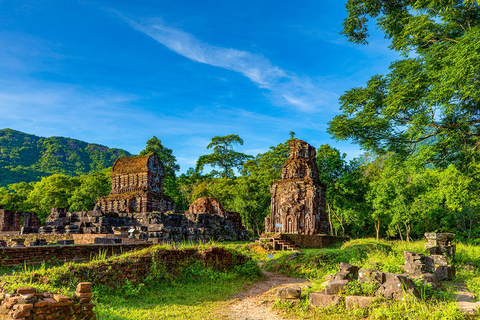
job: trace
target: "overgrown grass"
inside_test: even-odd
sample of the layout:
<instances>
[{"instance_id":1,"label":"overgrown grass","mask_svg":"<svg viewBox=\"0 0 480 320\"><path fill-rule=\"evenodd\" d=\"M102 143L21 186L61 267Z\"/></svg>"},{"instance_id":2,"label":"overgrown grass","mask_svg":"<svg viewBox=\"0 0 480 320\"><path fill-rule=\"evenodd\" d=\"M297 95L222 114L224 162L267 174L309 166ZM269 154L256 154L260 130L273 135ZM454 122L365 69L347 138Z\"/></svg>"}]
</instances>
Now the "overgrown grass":
<instances>
[{"instance_id":1,"label":"overgrown grass","mask_svg":"<svg viewBox=\"0 0 480 320\"><path fill-rule=\"evenodd\" d=\"M244 288L248 284L260 278L258 270L253 261L228 272L222 272L203 267L199 264L193 264L186 268L178 278L158 281L161 277L135 285L127 282L122 286L112 291L104 287L98 287L95 292L96 313L100 319L136 319L218 319L220 309L227 299Z\"/></svg>"},{"instance_id":2,"label":"overgrown grass","mask_svg":"<svg viewBox=\"0 0 480 320\"><path fill-rule=\"evenodd\" d=\"M46 265L25 266L0 277L0 282L4 282L4 290L12 292L18 287L27 286L34 286L40 291L48 291L72 296L77 284L82 281L89 281L89 276L93 276L95 268L110 268L117 263L126 263L133 262L138 257L148 255L152 257L152 262L149 271L139 283L133 283L123 278L115 279L115 286L111 286L111 281L107 282L108 286L94 281L94 295L95 311L100 319L212 319L216 318L214 313L226 300L249 284L262 278L262 273L254 260L248 260L242 264L236 265L229 270L219 270L205 265L199 260L193 260L175 265L176 270L167 269L166 265L154 259L155 253L164 250L183 250L196 249L200 251L219 244L211 243L198 244L189 243L165 244L106 258L104 254L100 254L91 261L86 263L66 263L60 266L53 267ZM229 251L238 255L231 246L227 246ZM242 244L233 244L234 247Z\"/></svg>"},{"instance_id":3,"label":"overgrown grass","mask_svg":"<svg viewBox=\"0 0 480 320\"><path fill-rule=\"evenodd\" d=\"M441 291L435 291L430 286L426 286L417 281L416 285L421 295L420 299L411 299L401 302L379 302L369 309L346 310L344 306L323 309L310 307L308 300L308 293L321 291L325 284L325 276L336 273L340 262L349 263L364 268L379 270L385 272L404 273L404 250L423 253L425 241L420 241L407 243L398 241L390 242L371 239L358 239L347 242L340 247L302 250L300 254L293 254L289 252L283 252L264 263L264 268L268 271L278 272L289 276L304 277L311 280L311 286L304 291L301 302L297 304L278 302L275 307L291 317L304 319L451 319L463 319L464 315L459 312L455 300L455 283L465 283L472 292L480 296L480 246L458 243L455 265L457 269L457 275L452 281L444 282ZM377 287L359 283L354 281L344 290L343 295L373 295Z\"/></svg>"}]
</instances>

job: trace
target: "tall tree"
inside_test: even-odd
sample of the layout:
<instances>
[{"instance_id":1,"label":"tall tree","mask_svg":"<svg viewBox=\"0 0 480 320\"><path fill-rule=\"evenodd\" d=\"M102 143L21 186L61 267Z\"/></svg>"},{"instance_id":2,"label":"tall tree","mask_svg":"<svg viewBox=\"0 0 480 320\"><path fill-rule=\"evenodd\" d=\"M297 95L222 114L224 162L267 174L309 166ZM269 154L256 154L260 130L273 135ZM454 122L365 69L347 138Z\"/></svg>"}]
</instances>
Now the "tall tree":
<instances>
[{"instance_id":1,"label":"tall tree","mask_svg":"<svg viewBox=\"0 0 480 320\"><path fill-rule=\"evenodd\" d=\"M348 0L346 5L348 16L344 21L343 33L354 43L367 44L369 18L376 19L377 25L391 42L390 48L399 52L402 58L390 64L390 74L373 76L364 87L354 88L348 91L340 98L342 114L337 116L330 122L329 131L338 139L352 139L365 149L380 153L391 151L401 155L409 155L422 143L430 144L434 152L430 160L440 160L447 164L477 150L480 145L480 3L475 0L435 0L431 1L405 0Z\"/></svg>"},{"instance_id":2,"label":"tall tree","mask_svg":"<svg viewBox=\"0 0 480 320\"><path fill-rule=\"evenodd\" d=\"M181 192L180 193L178 182L176 176L176 172L180 170L180 167L177 163L176 158L173 154L173 150L164 146L163 145L160 139L155 136L146 142L146 147L140 154L141 156L146 155L150 153L156 153L164 165L165 169L164 192L169 196L175 201L176 208L180 210L185 210L189 203L185 203L184 198Z\"/></svg>"},{"instance_id":3,"label":"tall tree","mask_svg":"<svg viewBox=\"0 0 480 320\"><path fill-rule=\"evenodd\" d=\"M225 136L217 136L213 137L211 142L207 147L207 149L214 149L212 154L200 156L197 162L196 169L198 172L202 171L205 165L209 165L213 167L219 167L224 171L217 174L225 178L234 177L234 173L233 169L241 170L242 166L246 160L253 158L252 156L233 150L234 145L243 145L243 140L238 135L232 134Z\"/></svg>"}]
</instances>

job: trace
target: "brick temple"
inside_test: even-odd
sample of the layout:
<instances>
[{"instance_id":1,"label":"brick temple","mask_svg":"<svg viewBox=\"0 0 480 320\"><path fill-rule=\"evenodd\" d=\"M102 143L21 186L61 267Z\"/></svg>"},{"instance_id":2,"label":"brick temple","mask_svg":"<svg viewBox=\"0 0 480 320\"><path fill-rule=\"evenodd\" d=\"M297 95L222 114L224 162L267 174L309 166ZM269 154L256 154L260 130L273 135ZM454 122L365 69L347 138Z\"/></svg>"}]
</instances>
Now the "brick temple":
<instances>
[{"instance_id":1,"label":"brick temple","mask_svg":"<svg viewBox=\"0 0 480 320\"><path fill-rule=\"evenodd\" d=\"M165 169L160 159L154 152L145 156L131 157L124 157L116 160L112 168L111 178L112 184L112 189L109 195L102 197L98 200L97 205L102 212L124 212L133 213L162 212L174 210L175 206L173 200L163 193L163 186L165 175Z\"/></svg>"},{"instance_id":2,"label":"brick temple","mask_svg":"<svg viewBox=\"0 0 480 320\"><path fill-rule=\"evenodd\" d=\"M268 233L282 233L312 235L317 234L329 234L329 228L328 220L325 209L326 186L320 182L318 170L316 162L316 149L303 140L294 139L289 141L289 157L282 169L282 180L274 182L271 188L272 197L271 200L271 215L265 219L265 231Z\"/></svg>"}]
</instances>

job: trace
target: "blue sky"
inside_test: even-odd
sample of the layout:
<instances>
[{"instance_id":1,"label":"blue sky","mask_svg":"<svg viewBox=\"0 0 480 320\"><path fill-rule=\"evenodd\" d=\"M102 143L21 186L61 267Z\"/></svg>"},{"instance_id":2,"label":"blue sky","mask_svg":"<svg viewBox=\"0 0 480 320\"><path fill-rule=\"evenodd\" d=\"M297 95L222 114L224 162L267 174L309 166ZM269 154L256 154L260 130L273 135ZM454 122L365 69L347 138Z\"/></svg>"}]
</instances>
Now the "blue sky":
<instances>
[{"instance_id":1,"label":"blue sky","mask_svg":"<svg viewBox=\"0 0 480 320\"><path fill-rule=\"evenodd\" d=\"M124 149L132 153L140 153L148 139L155 135L174 151L183 172L195 165L198 156L209 152L206 147L212 137L230 134L239 134L246 144L238 150L254 155L286 140L290 131L296 132L296 136L317 147L323 144L331 144L352 158L362 153L359 147L348 142L335 142L326 131L329 121L339 112L338 98L344 91L356 86L362 86L372 75L385 72L397 55L387 48L388 42L379 31L374 33L368 46L352 45L340 34L342 21L346 14L343 1L230 0L178 1L163 0L111 1L34 1L0 1L0 128L10 128L42 136L64 136Z\"/></svg>"}]
</instances>

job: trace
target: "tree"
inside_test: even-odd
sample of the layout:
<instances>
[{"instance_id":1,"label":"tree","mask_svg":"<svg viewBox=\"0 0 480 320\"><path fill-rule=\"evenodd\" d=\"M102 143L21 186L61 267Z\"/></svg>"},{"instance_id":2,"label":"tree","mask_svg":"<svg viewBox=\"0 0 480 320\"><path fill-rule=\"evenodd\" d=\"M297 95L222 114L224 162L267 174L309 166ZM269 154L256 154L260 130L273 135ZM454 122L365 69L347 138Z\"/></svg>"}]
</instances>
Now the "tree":
<instances>
[{"instance_id":1,"label":"tree","mask_svg":"<svg viewBox=\"0 0 480 320\"><path fill-rule=\"evenodd\" d=\"M217 136L213 137L211 143L207 146L207 150L213 148L213 153L200 156L197 162L196 169L197 171L201 172L206 164L214 168L218 166L218 167L222 168L223 172L217 174L222 176L224 178L229 178L234 177L234 173L233 169L241 170L242 166L246 160L253 158L254 157L233 150L233 145L243 145L243 140L238 135L233 134L225 136Z\"/></svg>"},{"instance_id":2,"label":"tree","mask_svg":"<svg viewBox=\"0 0 480 320\"><path fill-rule=\"evenodd\" d=\"M353 235L362 232L366 222L365 216L367 211L365 207L365 196L367 190L360 167L360 163L354 160L349 163L345 159L347 154L342 154L336 149L328 145L322 145L317 151L317 163L319 171L319 178L327 187L326 197L327 215L328 213L331 232L337 234L337 231L340 227L342 235L348 234Z\"/></svg>"},{"instance_id":3,"label":"tree","mask_svg":"<svg viewBox=\"0 0 480 320\"><path fill-rule=\"evenodd\" d=\"M146 155L152 153L156 153L164 165L165 169L165 173L164 186L165 194L171 197L175 202L176 208L181 210L185 210L189 203L185 203L184 198L180 192L178 182L176 176L176 172L180 170L180 166L177 164L176 158L173 154L173 150L163 146L161 140L154 136L147 142L146 148L140 153L141 156Z\"/></svg>"},{"instance_id":4,"label":"tree","mask_svg":"<svg viewBox=\"0 0 480 320\"><path fill-rule=\"evenodd\" d=\"M40 182L35 183L33 190L29 194L27 200L33 206L41 220L44 221L52 208L69 208L69 200L75 190L80 184L80 180L77 178L69 178L68 176L61 174L54 174L50 176L42 178Z\"/></svg>"},{"instance_id":5,"label":"tree","mask_svg":"<svg viewBox=\"0 0 480 320\"><path fill-rule=\"evenodd\" d=\"M480 147L480 69L480 8L477 0L436 0L432 1L402 0L348 0L346 5L348 16L344 21L343 33L354 43L367 44L369 18L376 19L377 25L391 41L390 48L399 52L403 58L391 63L389 75L374 75L364 87L354 88L348 91L340 98L342 114L338 115L329 123L329 132L338 139L351 139L365 149L381 154L389 151L404 156L412 154L420 144L429 144L434 151L431 159L447 165L452 161L461 159Z\"/></svg>"},{"instance_id":6,"label":"tree","mask_svg":"<svg viewBox=\"0 0 480 320\"><path fill-rule=\"evenodd\" d=\"M68 200L70 207L70 211L85 211L92 210L97 200L101 197L109 194L111 187L110 173L112 169L108 168L99 172L87 175L79 176L80 185L73 191L72 196Z\"/></svg>"}]
</instances>

